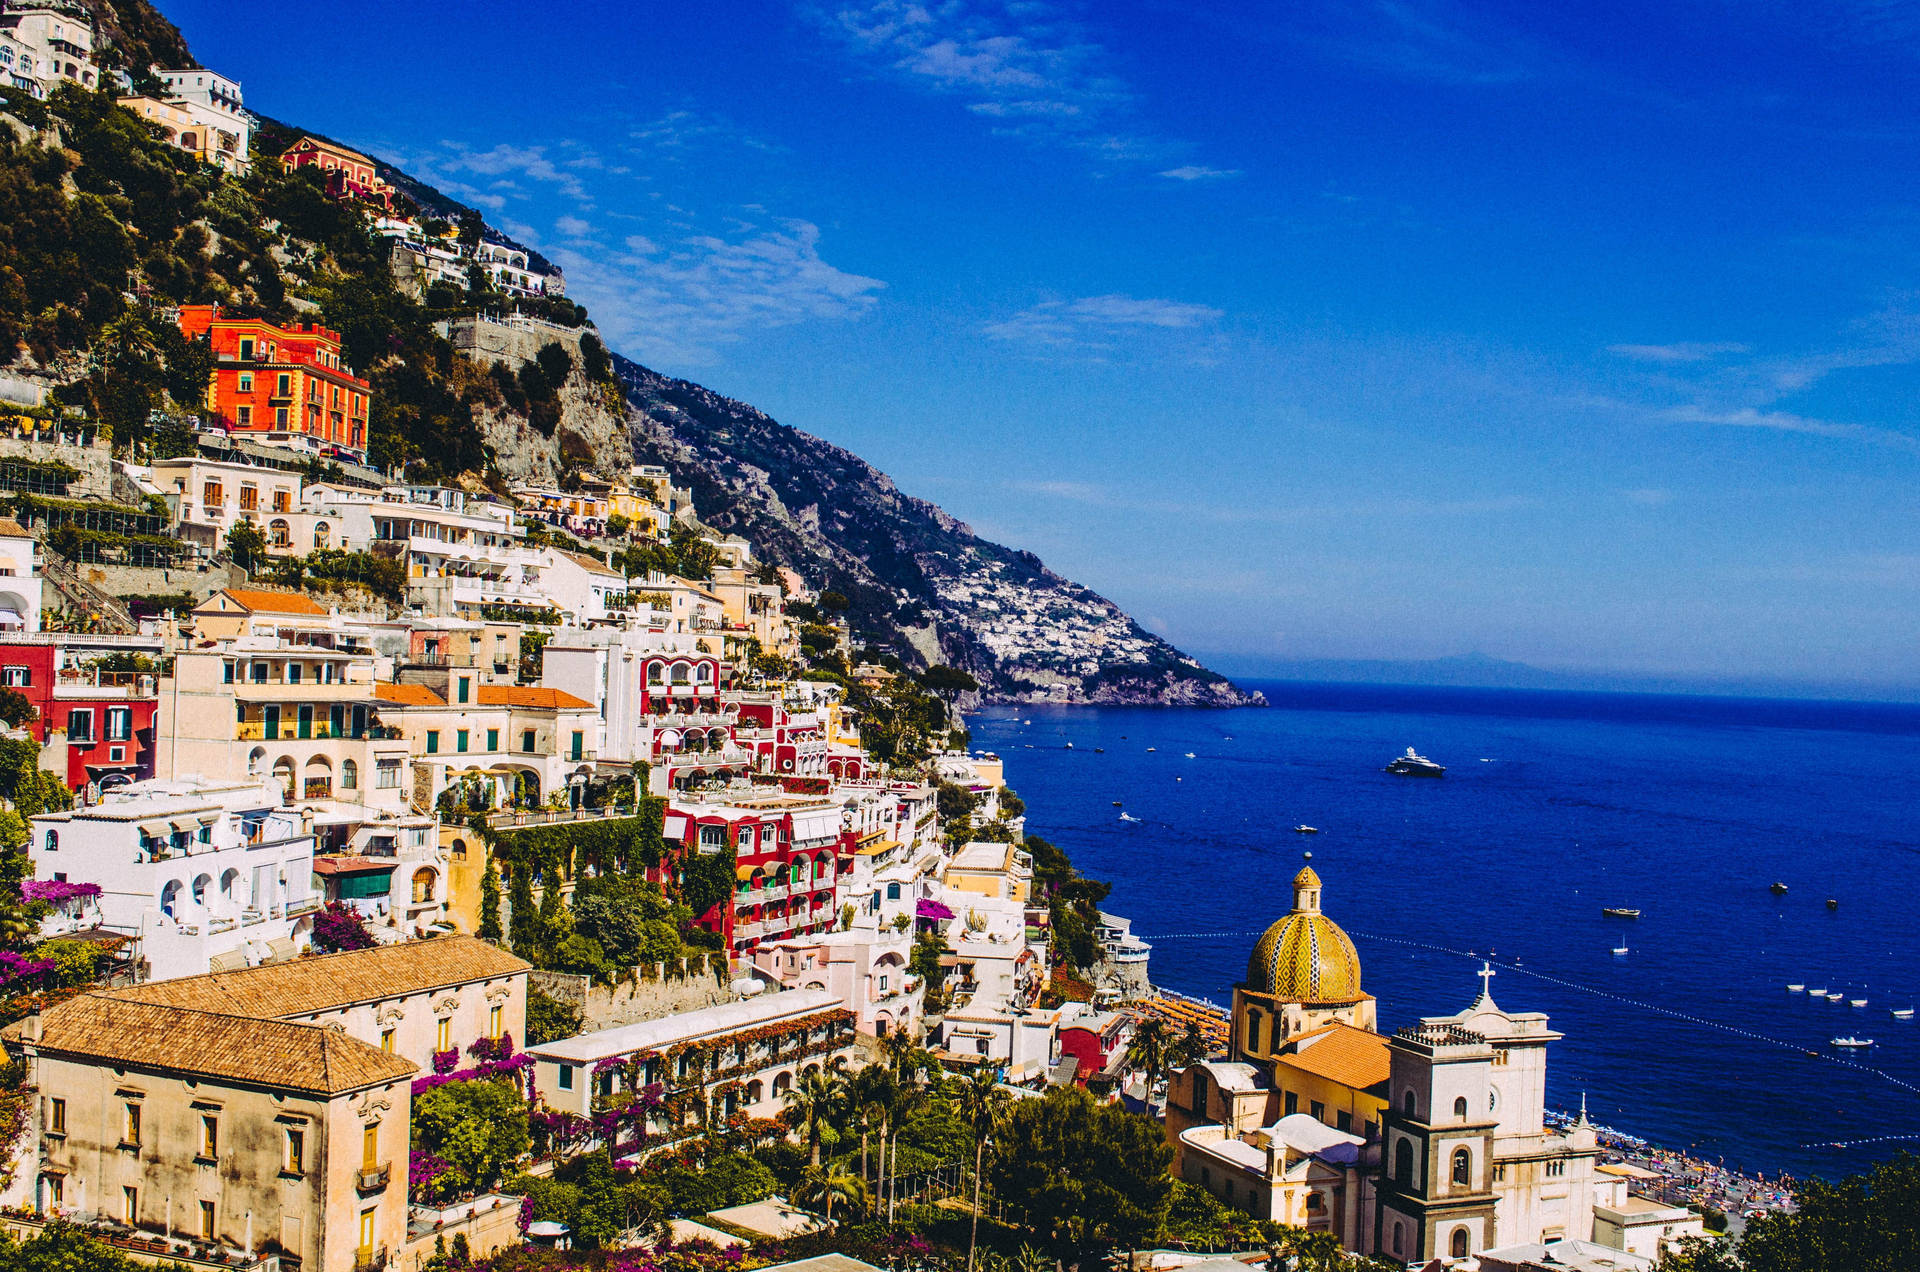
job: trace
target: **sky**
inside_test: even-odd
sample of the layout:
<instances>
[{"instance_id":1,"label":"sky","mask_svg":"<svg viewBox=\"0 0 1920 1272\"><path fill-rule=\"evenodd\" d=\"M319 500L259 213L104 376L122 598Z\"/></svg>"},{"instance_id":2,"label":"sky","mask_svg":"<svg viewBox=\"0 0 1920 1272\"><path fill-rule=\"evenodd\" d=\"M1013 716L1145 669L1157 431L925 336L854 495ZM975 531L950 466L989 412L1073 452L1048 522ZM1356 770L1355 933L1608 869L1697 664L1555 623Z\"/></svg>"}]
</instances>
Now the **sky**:
<instances>
[{"instance_id":1,"label":"sky","mask_svg":"<svg viewBox=\"0 0 1920 1272\"><path fill-rule=\"evenodd\" d=\"M1472 651L1558 669L1912 688L1920 682L1920 5L1896 0L1675 0L1553 4L1386 0L1198 4L1175 0L714 0L701 4L335 4L319 16L162 0L204 63L243 81L248 106L360 146L430 181L558 262L614 348L658 370L698 381L858 454L993 539L1032 550L1186 649L1230 661L1440 657Z\"/></svg>"}]
</instances>

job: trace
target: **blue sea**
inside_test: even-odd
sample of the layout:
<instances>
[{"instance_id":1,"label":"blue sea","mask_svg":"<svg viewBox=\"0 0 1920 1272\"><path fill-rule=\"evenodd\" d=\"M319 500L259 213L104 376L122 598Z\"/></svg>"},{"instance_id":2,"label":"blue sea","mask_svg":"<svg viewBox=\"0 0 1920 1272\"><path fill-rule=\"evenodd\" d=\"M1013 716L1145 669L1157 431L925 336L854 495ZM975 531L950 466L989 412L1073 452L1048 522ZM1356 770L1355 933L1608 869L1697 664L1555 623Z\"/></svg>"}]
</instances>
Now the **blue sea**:
<instances>
[{"instance_id":1,"label":"blue sea","mask_svg":"<svg viewBox=\"0 0 1920 1272\"><path fill-rule=\"evenodd\" d=\"M1226 1004L1257 933L1290 908L1289 881L1307 850L1324 881L1323 907L1354 937L1384 1030L1467 1006L1484 956L1495 962L1494 997L1507 1010L1545 1011L1565 1038L1549 1054L1549 1106L1575 1109L1584 1094L1595 1121L1745 1170L1838 1176L1920 1143L1920 1021L1895 1021L1889 1009L1920 1004L1920 706L1264 682L1271 709L988 708L970 717L975 747L998 752L1028 808L1028 831L1060 844L1084 873L1114 885L1108 906L1152 942L1156 984ZM1441 781L1391 777L1381 767L1409 745L1448 768ZM1787 992L1795 981L1868 999L1864 1009ZM1875 1038L1871 1051L1844 1053L1827 1045L1839 1034ZM1606 906L1640 908L1637 921L1603 917Z\"/></svg>"}]
</instances>

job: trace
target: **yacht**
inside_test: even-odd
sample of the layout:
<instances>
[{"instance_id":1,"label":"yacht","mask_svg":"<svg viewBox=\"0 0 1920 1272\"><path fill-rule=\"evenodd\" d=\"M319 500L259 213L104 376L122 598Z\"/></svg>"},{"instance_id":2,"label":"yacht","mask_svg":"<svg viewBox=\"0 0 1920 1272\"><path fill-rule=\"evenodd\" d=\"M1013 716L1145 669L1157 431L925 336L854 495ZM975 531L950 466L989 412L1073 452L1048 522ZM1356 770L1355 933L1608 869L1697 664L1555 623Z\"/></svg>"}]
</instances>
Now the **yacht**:
<instances>
[{"instance_id":1,"label":"yacht","mask_svg":"<svg viewBox=\"0 0 1920 1272\"><path fill-rule=\"evenodd\" d=\"M1612 947L1611 953L1616 956L1624 956L1630 952L1627 946L1621 946L1619 947Z\"/></svg>"},{"instance_id":2,"label":"yacht","mask_svg":"<svg viewBox=\"0 0 1920 1272\"><path fill-rule=\"evenodd\" d=\"M1315 834L1319 833L1318 828L1304 824L1300 824L1293 828L1294 833L1301 834Z\"/></svg>"},{"instance_id":3,"label":"yacht","mask_svg":"<svg viewBox=\"0 0 1920 1272\"><path fill-rule=\"evenodd\" d=\"M1412 747L1408 747L1403 755L1395 758L1384 770L1389 773L1402 776L1440 778L1446 770L1443 766L1417 754Z\"/></svg>"},{"instance_id":4,"label":"yacht","mask_svg":"<svg viewBox=\"0 0 1920 1272\"><path fill-rule=\"evenodd\" d=\"M1903 1020L1909 1020L1913 1018L1915 1014L1915 1009L1911 1007L1901 1009L1891 1009L1890 1013L1893 1018Z\"/></svg>"},{"instance_id":5,"label":"yacht","mask_svg":"<svg viewBox=\"0 0 1920 1272\"><path fill-rule=\"evenodd\" d=\"M1783 895L1789 891L1788 886L1783 882L1776 881L1770 885L1769 889L1775 896Z\"/></svg>"},{"instance_id":6,"label":"yacht","mask_svg":"<svg viewBox=\"0 0 1920 1272\"><path fill-rule=\"evenodd\" d=\"M1875 1044L1872 1038L1864 1039L1851 1036L1841 1036L1830 1039L1830 1045L1837 1048L1852 1049L1870 1048Z\"/></svg>"},{"instance_id":7,"label":"yacht","mask_svg":"<svg viewBox=\"0 0 1920 1272\"><path fill-rule=\"evenodd\" d=\"M1623 918L1640 918L1641 911L1636 908L1616 907L1603 907L1603 915L1608 917Z\"/></svg>"}]
</instances>

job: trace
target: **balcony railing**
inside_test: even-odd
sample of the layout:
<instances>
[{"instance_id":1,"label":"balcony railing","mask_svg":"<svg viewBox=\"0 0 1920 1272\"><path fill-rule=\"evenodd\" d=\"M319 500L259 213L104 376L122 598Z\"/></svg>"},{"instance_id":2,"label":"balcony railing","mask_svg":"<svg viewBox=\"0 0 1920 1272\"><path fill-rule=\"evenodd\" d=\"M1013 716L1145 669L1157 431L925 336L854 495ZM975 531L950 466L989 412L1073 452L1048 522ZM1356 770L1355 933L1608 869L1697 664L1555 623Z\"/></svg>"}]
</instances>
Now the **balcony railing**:
<instances>
[{"instance_id":1,"label":"balcony railing","mask_svg":"<svg viewBox=\"0 0 1920 1272\"><path fill-rule=\"evenodd\" d=\"M388 1186L392 1170L391 1165L385 1163L369 1168L364 1168L357 1172L356 1185L358 1192L364 1195L382 1191Z\"/></svg>"}]
</instances>

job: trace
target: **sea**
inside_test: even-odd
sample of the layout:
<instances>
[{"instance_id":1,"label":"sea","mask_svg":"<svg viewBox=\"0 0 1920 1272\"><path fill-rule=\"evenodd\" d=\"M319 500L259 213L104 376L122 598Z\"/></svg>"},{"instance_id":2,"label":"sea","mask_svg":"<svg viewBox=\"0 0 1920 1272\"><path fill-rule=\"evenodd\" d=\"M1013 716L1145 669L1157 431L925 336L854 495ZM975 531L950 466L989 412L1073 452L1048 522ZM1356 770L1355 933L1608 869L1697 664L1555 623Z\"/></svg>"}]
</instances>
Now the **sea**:
<instances>
[{"instance_id":1,"label":"sea","mask_svg":"<svg viewBox=\"0 0 1920 1272\"><path fill-rule=\"evenodd\" d=\"M1920 1000L1920 707L1843 702L1253 682L1272 702L1268 709L991 707L969 716L974 748L1001 755L1008 783L1027 801L1027 831L1061 845L1084 874L1113 885L1106 906L1152 943L1151 974L1156 985L1227 1005L1259 932L1291 908L1290 882L1307 852L1324 883L1323 908L1354 938L1383 1031L1465 1008L1480 990L1483 963L1501 1008L1544 1012L1563 1037L1549 1052L1548 1103L1632 1135L1750 1172L1838 1177L1920 1143L1920 1022L1890 1015ZM1383 766L1409 746L1447 767L1441 780L1392 777ZM1840 1035L1874 1039L1871 1049L1847 1052L1829 1044ZM1794 983L1846 994L1838 1003L1787 990ZM1603 907L1638 908L1636 920L1603 916Z\"/></svg>"}]
</instances>

